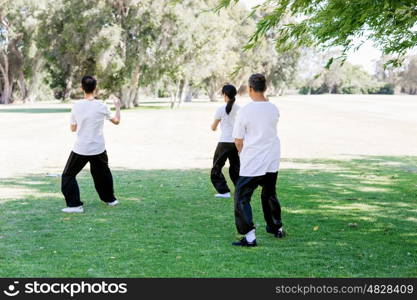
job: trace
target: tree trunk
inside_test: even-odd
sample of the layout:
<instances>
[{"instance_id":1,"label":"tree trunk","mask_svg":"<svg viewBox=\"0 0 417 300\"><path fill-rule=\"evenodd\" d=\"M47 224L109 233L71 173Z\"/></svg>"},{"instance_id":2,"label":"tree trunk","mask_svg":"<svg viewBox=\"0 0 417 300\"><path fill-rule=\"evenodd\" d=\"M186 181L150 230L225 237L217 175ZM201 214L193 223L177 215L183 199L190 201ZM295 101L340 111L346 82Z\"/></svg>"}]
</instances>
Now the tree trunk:
<instances>
[{"instance_id":1,"label":"tree trunk","mask_svg":"<svg viewBox=\"0 0 417 300\"><path fill-rule=\"evenodd\" d=\"M4 52L3 55L3 59L4 67L0 60L0 72L2 73L3 79L3 87L1 96L0 100L0 104L9 104L11 100L12 90L12 82L10 82L9 71L9 61L7 56Z\"/></svg>"},{"instance_id":2,"label":"tree trunk","mask_svg":"<svg viewBox=\"0 0 417 300\"><path fill-rule=\"evenodd\" d=\"M132 87L128 87L130 88L127 88L127 99L129 103L129 108L135 107L134 106L134 100L136 96L136 89Z\"/></svg>"},{"instance_id":3,"label":"tree trunk","mask_svg":"<svg viewBox=\"0 0 417 300\"><path fill-rule=\"evenodd\" d=\"M245 82L244 80L240 80L238 84L237 85L237 90L240 95L241 90L242 91L243 90Z\"/></svg>"},{"instance_id":4,"label":"tree trunk","mask_svg":"<svg viewBox=\"0 0 417 300\"><path fill-rule=\"evenodd\" d=\"M4 82L4 84L0 100L0 104L9 104L11 100L12 88L7 79L5 79Z\"/></svg>"},{"instance_id":5,"label":"tree trunk","mask_svg":"<svg viewBox=\"0 0 417 300\"><path fill-rule=\"evenodd\" d=\"M192 98L192 92L190 86L189 81L190 80L186 79L183 84L181 94L181 98L179 102L178 106L183 102L191 102Z\"/></svg>"},{"instance_id":6,"label":"tree trunk","mask_svg":"<svg viewBox=\"0 0 417 300\"><path fill-rule=\"evenodd\" d=\"M133 104L131 100L131 89L127 87L123 87L119 93L119 96L121 103L122 108L128 109L133 107Z\"/></svg>"},{"instance_id":7,"label":"tree trunk","mask_svg":"<svg viewBox=\"0 0 417 300\"><path fill-rule=\"evenodd\" d=\"M133 72L129 82L121 88L121 91L119 92L120 96L122 107L127 109L139 106L139 89L138 84L139 86L140 71L140 67L136 66L135 70Z\"/></svg>"},{"instance_id":8,"label":"tree trunk","mask_svg":"<svg viewBox=\"0 0 417 300\"><path fill-rule=\"evenodd\" d=\"M69 80L67 80L66 85L64 89L62 97L62 101L65 102L66 100L70 95L72 84L72 78L69 78Z\"/></svg>"},{"instance_id":9,"label":"tree trunk","mask_svg":"<svg viewBox=\"0 0 417 300\"><path fill-rule=\"evenodd\" d=\"M182 80L179 80L179 83L177 87L176 99L177 103L177 107L179 107L182 99L183 90L184 86L184 80L180 79Z\"/></svg>"},{"instance_id":10,"label":"tree trunk","mask_svg":"<svg viewBox=\"0 0 417 300\"><path fill-rule=\"evenodd\" d=\"M185 94L184 92L184 102L192 102L193 98L193 91L190 87Z\"/></svg>"},{"instance_id":11,"label":"tree trunk","mask_svg":"<svg viewBox=\"0 0 417 300\"><path fill-rule=\"evenodd\" d=\"M130 101L131 101L133 106L135 107L139 106L139 88L140 70L140 66L141 65L137 64L134 71L133 75L132 75L130 84L131 88L131 97Z\"/></svg>"},{"instance_id":12,"label":"tree trunk","mask_svg":"<svg viewBox=\"0 0 417 300\"><path fill-rule=\"evenodd\" d=\"M28 91L26 83L24 76L23 71L19 71L18 80L18 84L21 94L21 100L24 102L26 102L28 97Z\"/></svg>"},{"instance_id":13,"label":"tree trunk","mask_svg":"<svg viewBox=\"0 0 417 300\"><path fill-rule=\"evenodd\" d=\"M136 107L138 107L140 103L139 90L141 89L137 88L136 87L135 95L133 101L133 105Z\"/></svg>"},{"instance_id":14,"label":"tree trunk","mask_svg":"<svg viewBox=\"0 0 417 300\"><path fill-rule=\"evenodd\" d=\"M216 102L217 100L217 94L216 96L217 91L216 86L214 84L210 83L208 91L208 95L211 102Z\"/></svg>"},{"instance_id":15,"label":"tree trunk","mask_svg":"<svg viewBox=\"0 0 417 300\"><path fill-rule=\"evenodd\" d=\"M122 105L122 107L127 109L140 106L139 105L139 88L137 87L136 87L127 86L121 89L123 90L120 92L120 98Z\"/></svg>"},{"instance_id":16,"label":"tree trunk","mask_svg":"<svg viewBox=\"0 0 417 300\"><path fill-rule=\"evenodd\" d=\"M18 49L17 45L22 39L22 34L11 40L8 46L9 53L8 56L11 63L11 68L9 68L10 75L9 76L9 83L13 85L15 81L15 77L17 80L17 85L20 91L20 96L21 100L25 102L28 95L26 81L23 72L24 58L22 54Z\"/></svg>"},{"instance_id":17,"label":"tree trunk","mask_svg":"<svg viewBox=\"0 0 417 300\"><path fill-rule=\"evenodd\" d=\"M34 102L36 96L37 90L39 86L39 81L42 79L40 74L42 69L43 65L41 57L41 52L39 51L34 59L33 68L33 74L29 80L27 89L28 97L29 102Z\"/></svg>"},{"instance_id":18,"label":"tree trunk","mask_svg":"<svg viewBox=\"0 0 417 300\"><path fill-rule=\"evenodd\" d=\"M170 107L172 110L175 104L175 94L176 93L172 92L170 94Z\"/></svg>"},{"instance_id":19,"label":"tree trunk","mask_svg":"<svg viewBox=\"0 0 417 300\"><path fill-rule=\"evenodd\" d=\"M172 110L174 108L180 93L181 80L178 80L176 84L175 90L171 93L171 104L170 106Z\"/></svg>"}]
</instances>

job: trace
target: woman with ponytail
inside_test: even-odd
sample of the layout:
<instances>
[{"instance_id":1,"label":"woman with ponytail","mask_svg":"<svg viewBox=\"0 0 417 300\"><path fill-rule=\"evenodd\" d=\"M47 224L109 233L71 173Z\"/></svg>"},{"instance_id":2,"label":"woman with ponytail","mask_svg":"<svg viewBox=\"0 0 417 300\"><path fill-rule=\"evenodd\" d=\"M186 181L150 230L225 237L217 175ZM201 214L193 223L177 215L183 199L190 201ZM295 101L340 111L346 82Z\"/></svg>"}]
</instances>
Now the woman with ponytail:
<instances>
[{"instance_id":1,"label":"woman with ponytail","mask_svg":"<svg viewBox=\"0 0 417 300\"><path fill-rule=\"evenodd\" d=\"M222 173L222 169L228 159L229 161L229 176L235 185L239 176L239 172L240 164L238 152L232 135L234 123L239 106L235 103L237 91L233 85L225 85L222 89L222 94L226 103L226 104L218 108L215 114L215 119L211 127L212 130L215 131L220 122L221 132L220 138L215 152L213 162L213 166L211 172L211 180L217 192L214 197L221 198L230 198L230 191L225 178Z\"/></svg>"}]
</instances>

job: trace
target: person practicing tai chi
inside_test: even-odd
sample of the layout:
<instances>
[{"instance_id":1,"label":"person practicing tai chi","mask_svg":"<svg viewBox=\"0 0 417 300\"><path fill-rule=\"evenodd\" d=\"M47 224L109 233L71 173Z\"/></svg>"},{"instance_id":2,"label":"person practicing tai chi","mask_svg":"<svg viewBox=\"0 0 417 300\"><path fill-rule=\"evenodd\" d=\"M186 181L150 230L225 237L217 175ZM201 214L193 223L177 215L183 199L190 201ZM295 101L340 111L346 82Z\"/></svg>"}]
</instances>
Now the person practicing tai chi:
<instances>
[{"instance_id":1,"label":"person practicing tai chi","mask_svg":"<svg viewBox=\"0 0 417 300\"><path fill-rule=\"evenodd\" d=\"M245 246L250 247L257 246L255 232L255 228L252 217L252 209L250 203L253 192L258 186L262 186L261 199L264 217L266 224L266 231L278 238L284 237L284 233L281 218L281 209L276 192L276 185L278 172L280 161L280 142L277 132L277 124L280 116L278 108L273 104L268 101L264 94L266 90L266 80L263 74L253 74L249 79L249 96L253 101L240 109L236 119L233 135L238 150L240 155L240 176L236 184L235 199L235 221L238 232L245 236L239 241L232 244L236 246Z\"/></svg>"},{"instance_id":2,"label":"person practicing tai chi","mask_svg":"<svg viewBox=\"0 0 417 300\"><path fill-rule=\"evenodd\" d=\"M230 198L230 191L225 178L222 173L222 169L228 159L229 163L229 174L233 184L236 184L239 174L240 165L238 152L232 135L234 123L239 107L235 102L235 99L237 92L236 88L232 85L225 85L222 89L222 93L224 100L227 104L220 106L215 113L215 119L211 127L214 132L220 123L221 131L219 142L215 151L211 173L211 181L217 192L214 197L221 198Z\"/></svg>"},{"instance_id":3,"label":"person practicing tai chi","mask_svg":"<svg viewBox=\"0 0 417 300\"><path fill-rule=\"evenodd\" d=\"M74 148L69 157L62 175L61 189L67 205L62 211L68 213L79 213L83 212L83 203L80 199L80 193L76 178L77 175L89 161L90 169L94 182L95 187L99 195L100 199L110 206L114 206L119 203L114 194L112 175L108 165L108 161L103 134L104 119L108 119L114 124L118 125L120 122L120 102L116 99L114 103L116 110L115 115L113 118L109 109L102 101L96 100L94 94L97 83L96 79L90 76L84 76L81 83L85 96L83 100L76 101L72 108L70 128L72 132L77 132L77 137Z\"/></svg>"}]
</instances>

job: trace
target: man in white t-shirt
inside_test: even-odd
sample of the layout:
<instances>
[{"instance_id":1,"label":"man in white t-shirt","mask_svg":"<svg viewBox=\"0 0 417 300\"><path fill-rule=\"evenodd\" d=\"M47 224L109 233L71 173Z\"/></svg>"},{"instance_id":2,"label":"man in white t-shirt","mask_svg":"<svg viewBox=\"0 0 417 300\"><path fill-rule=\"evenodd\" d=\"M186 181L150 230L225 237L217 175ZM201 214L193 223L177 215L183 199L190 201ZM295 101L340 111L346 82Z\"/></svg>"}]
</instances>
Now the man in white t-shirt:
<instances>
[{"instance_id":1,"label":"man in white t-shirt","mask_svg":"<svg viewBox=\"0 0 417 300\"><path fill-rule=\"evenodd\" d=\"M280 142L277 132L277 125L279 118L279 112L277 107L268 101L264 94L266 90L266 78L261 74L253 74L249 80L249 95L253 101L249 104L239 110L234 126L233 135L240 157L240 176L236 185L235 198L235 221L238 232L245 236L239 241L232 244L236 246L245 246L252 247L257 245L255 233L255 227L252 218L252 209L250 203L251 197L254 191L258 186L262 186L262 192L261 197L264 216L266 223L266 231L273 234L278 238L282 238L284 235L281 218L281 208L276 193L276 185L280 159Z\"/></svg>"},{"instance_id":2,"label":"man in white t-shirt","mask_svg":"<svg viewBox=\"0 0 417 300\"><path fill-rule=\"evenodd\" d=\"M120 122L120 102L116 99L114 103L116 110L115 116L112 118L109 108L101 101L95 99L94 93L97 83L96 79L90 76L84 76L82 79L82 88L85 94L84 99L76 102L73 106L71 114L71 123L70 127L72 132L77 132L77 138L73 150L70 155L62 175L61 189L66 201L67 207L61 210L67 213L78 213L83 212L83 204L80 199L80 193L76 178L77 175L89 161L90 169L94 182L95 188L99 195L100 199L110 206L116 206L118 202L114 195L113 180L111 172L108 165L108 160L103 133L103 127L105 118L117 126Z\"/></svg>"}]
</instances>

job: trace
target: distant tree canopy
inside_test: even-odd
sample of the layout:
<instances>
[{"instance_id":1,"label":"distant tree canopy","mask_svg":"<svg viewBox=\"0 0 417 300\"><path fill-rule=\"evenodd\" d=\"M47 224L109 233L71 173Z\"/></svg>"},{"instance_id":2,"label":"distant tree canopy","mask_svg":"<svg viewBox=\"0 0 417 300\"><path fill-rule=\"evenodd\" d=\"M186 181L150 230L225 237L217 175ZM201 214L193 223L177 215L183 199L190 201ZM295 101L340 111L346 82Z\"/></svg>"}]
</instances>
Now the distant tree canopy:
<instances>
[{"instance_id":1,"label":"distant tree canopy","mask_svg":"<svg viewBox=\"0 0 417 300\"><path fill-rule=\"evenodd\" d=\"M51 98L51 90L56 98L63 99L80 96L79 81L83 74L95 75L99 81L100 96L106 97L112 95L121 99L125 108L139 105L139 91L147 90L161 96L171 96L173 107L182 101L189 101L194 94L205 93L214 101L224 83L232 83L241 87L251 72L261 71L267 74L273 91L280 93L293 82L298 57L296 53L287 53L284 59L269 42L252 51L242 52L242 46L254 32L257 16L247 17L248 11L243 5L220 13L212 13L211 8L217 5L217 0L115 0L3 0L0 10L0 103L10 103L17 99L33 101L44 98ZM45 87L49 87L49 93L45 93Z\"/></svg>"},{"instance_id":2,"label":"distant tree canopy","mask_svg":"<svg viewBox=\"0 0 417 300\"><path fill-rule=\"evenodd\" d=\"M387 77L383 78L377 75L372 76L364 70L362 66L354 65L348 62L341 64L333 64L327 68L325 66L326 62L332 57L340 55L339 51L334 50L323 53L314 49L304 47L301 51L301 57L299 61L298 76L297 84L301 94L321 94L325 93L348 94L390 94L394 93L394 86L389 82ZM378 62L378 69L382 66ZM399 80L396 84L400 84Z\"/></svg>"},{"instance_id":3,"label":"distant tree canopy","mask_svg":"<svg viewBox=\"0 0 417 300\"><path fill-rule=\"evenodd\" d=\"M385 55L396 55L387 64L398 65L399 60L395 59L404 55L417 44L417 4L415 0L327 0L268 0L253 8L254 11L264 11L264 17L257 22L257 28L248 43L248 48L254 45L270 31L275 31L277 50L286 51L303 47L326 47L341 46L343 50L341 54L342 58L346 58L347 52L352 48L360 46L355 44L354 40L358 38L365 38L374 41L381 49ZM238 0L219 0L218 11L240 1Z\"/></svg>"},{"instance_id":4,"label":"distant tree canopy","mask_svg":"<svg viewBox=\"0 0 417 300\"><path fill-rule=\"evenodd\" d=\"M252 72L262 72L268 77L268 94L282 95L287 88L297 88L306 93L363 93L396 92L417 93L416 72L417 60L413 57L407 57L401 67L387 67L398 55L402 55L416 43L416 14L415 1L393 0L334 0L330 1L314 0L268 0L251 11L239 3L231 9L220 9L240 1L236 0L4 0L0 0L0 105L20 101L76 98L81 96L79 82L82 75L89 74L97 77L100 97L118 97L126 108L139 105L143 94L171 98L171 106L175 107L183 101L191 101L193 96L204 94L215 101L223 84L232 83L243 91L248 77ZM334 56L345 57L355 37L362 37L373 39L386 52L379 62L376 76L372 76L359 67L347 64L322 67ZM315 52L321 46L342 46L340 52ZM249 42L246 52L241 48ZM217 6L217 12L212 11Z\"/></svg>"}]
</instances>

